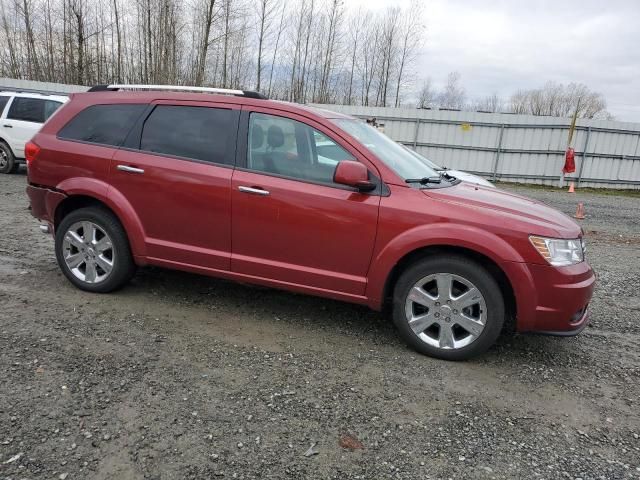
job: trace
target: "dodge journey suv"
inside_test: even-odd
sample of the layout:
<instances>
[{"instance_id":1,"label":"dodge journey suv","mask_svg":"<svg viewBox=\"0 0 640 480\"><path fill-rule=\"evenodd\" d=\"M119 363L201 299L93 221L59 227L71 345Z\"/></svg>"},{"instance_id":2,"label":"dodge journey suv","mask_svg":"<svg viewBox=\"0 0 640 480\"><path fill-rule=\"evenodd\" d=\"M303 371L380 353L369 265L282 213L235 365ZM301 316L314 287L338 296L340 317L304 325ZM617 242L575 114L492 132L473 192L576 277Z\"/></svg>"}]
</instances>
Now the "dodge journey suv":
<instances>
[{"instance_id":1,"label":"dodge journey suv","mask_svg":"<svg viewBox=\"0 0 640 480\"><path fill-rule=\"evenodd\" d=\"M362 304L377 310L389 311L401 337L416 351L444 359L466 359L487 350L506 326L517 331L569 335L579 334L588 321L587 309L594 285L594 275L584 256L583 232L575 222L563 214L533 200L500 190L463 182L445 172L438 173L382 133L363 122L341 114L267 99L256 92L185 87L113 85L93 87L88 93L75 94L25 147L32 214L43 222L41 230L54 233L56 258L63 273L78 288L92 292L110 292L122 286L133 276L137 266L155 265Z\"/></svg>"}]
</instances>

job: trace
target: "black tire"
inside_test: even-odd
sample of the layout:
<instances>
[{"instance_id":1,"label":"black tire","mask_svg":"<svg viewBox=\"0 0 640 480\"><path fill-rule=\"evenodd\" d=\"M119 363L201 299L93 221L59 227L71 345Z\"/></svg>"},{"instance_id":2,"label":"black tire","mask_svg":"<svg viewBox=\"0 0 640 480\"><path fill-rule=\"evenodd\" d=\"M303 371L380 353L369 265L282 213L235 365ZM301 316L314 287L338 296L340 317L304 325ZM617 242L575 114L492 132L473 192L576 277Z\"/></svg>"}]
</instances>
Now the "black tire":
<instances>
[{"instance_id":1,"label":"black tire","mask_svg":"<svg viewBox=\"0 0 640 480\"><path fill-rule=\"evenodd\" d=\"M19 165L16 161L11 148L7 144L0 140L0 173L3 174L15 173L19 167Z\"/></svg>"},{"instance_id":2,"label":"black tire","mask_svg":"<svg viewBox=\"0 0 640 480\"><path fill-rule=\"evenodd\" d=\"M107 293L120 288L128 282L135 273L136 266L133 260L127 235L123 227L115 215L105 208L97 207L85 207L74 211L65 216L56 229L55 242L56 257L60 268L69 281L80 289L97 293ZM110 274L102 281L95 283L88 283L75 276L64 259L64 239L67 232L75 223L83 221L89 221L101 228L111 239L113 264Z\"/></svg>"},{"instance_id":3,"label":"black tire","mask_svg":"<svg viewBox=\"0 0 640 480\"><path fill-rule=\"evenodd\" d=\"M505 320L505 303L500 287L494 278L486 269L476 262L463 256L453 255L442 255L423 258L406 269L400 276L394 288L393 307L393 321L401 337L410 347L423 354L437 358L448 360L467 360L484 352L493 345L500 334ZM405 306L408 294L415 284L425 277L438 273L449 273L462 277L475 285L482 295L486 306L486 322L483 330L473 342L463 347L452 349L445 349L430 345L421 340L409 325L405 311Z\"/></svg>"}]
</instances>

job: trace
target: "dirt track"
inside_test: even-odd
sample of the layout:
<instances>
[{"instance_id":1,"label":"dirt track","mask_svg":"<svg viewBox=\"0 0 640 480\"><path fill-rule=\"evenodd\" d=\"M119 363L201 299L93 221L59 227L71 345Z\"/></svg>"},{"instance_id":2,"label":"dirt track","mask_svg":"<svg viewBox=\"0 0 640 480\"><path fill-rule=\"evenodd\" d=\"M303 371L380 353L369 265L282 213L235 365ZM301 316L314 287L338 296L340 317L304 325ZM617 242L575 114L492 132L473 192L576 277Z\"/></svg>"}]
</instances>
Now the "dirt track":
<instances>
[{"instance_id":1,"label":"dirt track","mask_svg":"<svg viewBox=\"0 0 640 480\"><path fill-rule=\"evenodd\" d=\"M529 336L507 337L478 361L450 364L418 355L404 347L383 315L349 304L238 285L195 275L149 268L140 270L131 285L114 295L92 295L75 290L57 270L50 237L41 234L27 210L24 175L0 176L0 479L218 478L546 478L640 478L640 199L579 193L575 195L520 188L516 189L571 213L579 199L587 204L588 257L600 277L592 308L592 326L576 339ZM340 437L347 433L357 438L364 448L351 450L340 447ZM316 455L304 456L314 443Z\"/></svg>"}]
</instances>

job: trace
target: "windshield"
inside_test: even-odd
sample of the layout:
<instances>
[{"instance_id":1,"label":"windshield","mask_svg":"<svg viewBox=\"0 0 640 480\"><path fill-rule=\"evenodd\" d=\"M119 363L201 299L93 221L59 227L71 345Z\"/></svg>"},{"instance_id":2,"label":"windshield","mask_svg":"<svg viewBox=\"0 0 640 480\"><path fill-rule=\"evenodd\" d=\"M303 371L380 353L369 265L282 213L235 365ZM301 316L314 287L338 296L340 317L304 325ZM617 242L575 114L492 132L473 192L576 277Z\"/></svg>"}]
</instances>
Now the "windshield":
<instances>
[{"instance_id":1,"label":"windshield","mask_svg":"<svg viewBox=\"0 0 640 480\"><path fill-rule=\"evenodd\" d=\"M443 170L444 170L444 168L436 164L430 160L406 146L403 146L407 151L434 170L438 171Z\"/></svg>"},{"instance_id":2,"label":"windshield","mask_svg":"<svg viewBox=\"0 0 640 480\"><path fill-rule=\"evenodd\" d=\"M331 119L337 125L360 142L404 180L427 177L438 177L439 173L408 151L401 145L395 142L385 135L366 123L356 119L341 119Z\"/></svg>"}]
</instances>

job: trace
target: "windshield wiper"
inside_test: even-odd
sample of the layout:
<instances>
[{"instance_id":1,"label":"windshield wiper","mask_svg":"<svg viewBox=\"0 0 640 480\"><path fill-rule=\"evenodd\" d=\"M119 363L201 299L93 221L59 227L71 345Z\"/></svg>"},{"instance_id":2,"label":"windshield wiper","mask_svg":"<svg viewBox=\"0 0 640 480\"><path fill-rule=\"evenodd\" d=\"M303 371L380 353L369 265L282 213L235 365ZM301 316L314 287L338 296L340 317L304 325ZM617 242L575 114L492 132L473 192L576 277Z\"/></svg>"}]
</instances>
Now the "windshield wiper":
<instances>
[{"instance_id":1,"label":"windshield wiper","mask_svg":"<svg viewBox=\"0 0 640 480\"><path fill-rule=\"evenodd\" d=\"M434 184L440 184L441 182L441 177L424 177L422 178L410 179L406 179L405 182L408 183L420 183L421 185Z\"/></svg>"},{"instance_id":2,"label":"windshield wiper","mask_svg":"<svg viewBox=\"0 0 640 480\"><path fill-rule=\"evenodd\" d=\"M454 175L449 174L447 170L445 170L440 173L440 177L448 180L453 181L457 180L457 177L453 176Z\"/></svg>"}]
</instances>

